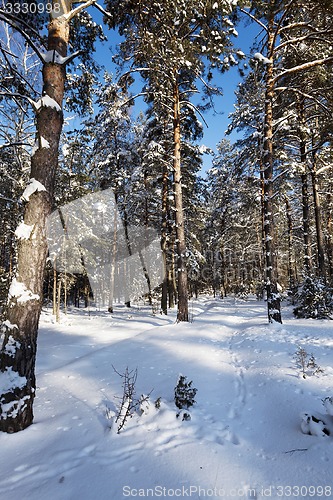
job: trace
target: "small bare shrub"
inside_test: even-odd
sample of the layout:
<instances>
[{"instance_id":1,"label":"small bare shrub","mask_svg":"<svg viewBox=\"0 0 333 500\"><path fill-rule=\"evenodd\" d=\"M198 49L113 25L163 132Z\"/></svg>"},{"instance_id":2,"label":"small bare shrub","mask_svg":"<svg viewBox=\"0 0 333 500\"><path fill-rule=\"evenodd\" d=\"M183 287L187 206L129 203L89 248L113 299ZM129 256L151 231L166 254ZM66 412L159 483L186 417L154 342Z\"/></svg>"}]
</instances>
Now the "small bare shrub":
<instances>
[{"instance_id":1,"label":"small bare shrub","mask_svg":"<svg viewBox=\"0 0 333 500\"><path fill-rule=\"evenodd\" d=\"M316 375L324 371L316 362L315 358L313 354L309 355L305 349L299 346L295 353L294 358L296 362L297 367L301 370L302 376L305 379L307 375Z\"/></svg>"},{"instance_id":2,"label":"small bare shrub","mask_svg":"<svg viewBox=\"0 0 333 500\"><path fill-rule=\"evenodd\" d=\"M122 378L123 382L122 381L123 393L120 402L119 408L115 418L115 423L117 426L117 433L119 433L124 427L128 419L132 418L135 413L142 415L145 411L145 409L149 404L149 400L151 392L147 395L142 395L138 398L136 398L136 390L135 386L137 379L137 369L130 371L127 366L124 373L120 373L113 367L114 371Z\"/></svg>"}]
</instances>

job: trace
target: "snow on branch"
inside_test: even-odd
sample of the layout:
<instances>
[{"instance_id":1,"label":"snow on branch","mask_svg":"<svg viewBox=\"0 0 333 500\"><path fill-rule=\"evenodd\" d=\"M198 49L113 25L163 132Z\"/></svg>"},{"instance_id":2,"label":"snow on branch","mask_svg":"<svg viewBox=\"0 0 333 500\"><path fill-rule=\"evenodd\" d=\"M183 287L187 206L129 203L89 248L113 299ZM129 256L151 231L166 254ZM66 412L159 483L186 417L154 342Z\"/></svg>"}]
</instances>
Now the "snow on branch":
<instances>
[{"instance_id":1,"label":"snow on branch","mask_svg":"<svg viewBox=\"0 0 333 500\"><path fill-rule=\"evenodd\" d=\"M289 87L284 86L286 87L277 87L276 86L275 91L279 91L283 92L288 91L296 93L300 95L303 97L313 101L319 106L326 112L330 114L331 112L329 108L322 103L319 99L314 96L310 94L308 94L302 90L288 86Z\"/></svg>"},{"instance_id":2,"label":"snow on branch","mask_svg":"<svg viewBox=\"0 0 333 500\"><path fill-rule=\"evenodd\" d=\"M21 107L19 102L16 101L17 98L27 100L32 106L35 110L35 103L31 98L27 96L16 92L2 91L0 92L0 96L9 97L12 99L14 99L16 103L20 108L25 115L26 113L26 111Z\"/></svg>"},{"instance_id":3,"label":"snow on branch","mask_svg":"<svg viewBox=\"0 0 333 500\"><path fill-rule=\"evenodd\" d=\"M0 150L4 148L7 148L19 146L30 146L30 144L29 143L21 142L11 142L13 143L8 143L0 145Z\"/></svg>"},{"instance_id":4,"label":"snow on branch","mask_svg":"<svg viewBox=\"0 0 333 500\"><path fill-rule=\"evenodd\" d=\"M273 83L277 82L279 79L289 74L291 74L299 72L316 67L316 66L333 64L333 56L328 57L308 62L283 71L279 74L274 77L273 79Z\"/></svg>"},{"instance_id":5,"label":"snow on branch","mask_svg":"<svg viewBox=\"0 0 333 500\"><path fill-rule=\"evenodd\" d=\"M132 101L139 97L145 96L148 94L145 92L141 92L137 94L130 97L122 103L121 104L120 106L123 107L131 103L131 101Z\"/></svg>"},{"instance_id":6,"label":"snow on branch","mask_svg":"<svg viewBox=\"0 0 333 500\"><path fill-rule=\"evenodd\" d=\"M98 1L95 1L93 5L98 10L106 17L107 17L113 20L113 16L108 12L101 6L96 2Z\"/></svg>"},{"instance_id":7,"label":"snow on branch","mask_svg":"<svg viewBox=\"0 0 333 500\"><path fill-rule=\"evenodd\" d=\"M318 35L322 34L327 35L326 31L322 31L322 32L313 33L309 33L305 35L298 37L292 38L285 41L278 45L274 50L275 54L276 53L282 50L287 46L302 42L307 40L314 41L326 41L326 39Z\"/></svg>"},{"instance_id":8,"label":"snow on branch","mask_svg":"<svg viewBox=\"0 0 333 500\"><path fill-rule=\"evenodd\" d=\"M256 59L264 64L270 65L272 64L272 60L269 59L262 54L258 52L254 54L254 59Z\"/></svg>"},{"instance_id":9,"label":"snow on branch","mask_svg":"<svg viewBox=\"0 0 333 500\"><path fill-rule=\"evenodd\" d=\"M180 105L184 105L189 107L193 109L196 113L198 113L204 122L207 128L208 128L208 125L205 119L200 111L194 104L189 101L182 101L181 100Z\"/></svg>"},{"instance_id":10,"label":"snow on branch","mask_svg":"<svg viewBox=\"0 0 333 500\"><path fill-rule=\"evenodd\" d=\"M31 153L31 156L34 156L38 150L43 149L48 149L50 148L50 144L49 143L44 137L40 136L36 141Z\"/></svg>"},{"instance_id":11,"label":"snow on branch","mask_svg":"<svg viewBox=\"0 0 333 500\"><path fill-rule=\"evenodd\" d=\"M88 0L88 1L80 5L72 10L68 13L58 17L63 18L68 22L69 21L82 11L88 7L95 4L97 0Z\"/></svg>"}]
</instances>

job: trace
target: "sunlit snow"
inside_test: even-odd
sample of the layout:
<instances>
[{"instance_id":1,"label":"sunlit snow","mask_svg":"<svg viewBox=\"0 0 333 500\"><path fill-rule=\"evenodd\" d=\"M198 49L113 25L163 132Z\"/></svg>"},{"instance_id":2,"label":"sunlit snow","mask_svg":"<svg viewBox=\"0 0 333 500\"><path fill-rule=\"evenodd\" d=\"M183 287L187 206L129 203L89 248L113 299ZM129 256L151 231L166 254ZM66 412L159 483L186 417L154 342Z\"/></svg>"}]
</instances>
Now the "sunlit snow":
<instances>
[{"instance_id":1,"label":"sunlit snow","mask_svg":"<svg viewBox=\"0 0 333 500\"><path fill-rule=\"evenodd\" d=\"M247 301L231 298L223 300L204 297L190 302L191 323L175 323L175 310L169 316L153 315L148 307L136 303L131 309L116 305L114 314L88 309L71 310L57 325L49 309L42 313L37 362L37 389L34 424L24 431L14 435L0 434L0 498L67 500L120 500L126 497L147 497L236 498L285 498L289 487L302 488L303 498L331 498L333 449L332 442L333 418L330 413L333 382L333 345L331 320L295 320L288 307L283 307L284 324L267 325L266 303L251 299ZM115 370L122 374L126 368L139 371L136 386L137 397L151 392L150 403L128 421L119 435L113 423L122 394L122 380ZM188 410L192 420L184 421L176 416L178 410L174 403L174 389L180 372L197 387L196 404ZM325 372L303 379L293 356L299 345L313 355ZM324 425L332 432L330 436L319 432ZM160 398L159 410L153 403ZM307 421L305 414L318 420Z\"/></svg>"}]
</instances>

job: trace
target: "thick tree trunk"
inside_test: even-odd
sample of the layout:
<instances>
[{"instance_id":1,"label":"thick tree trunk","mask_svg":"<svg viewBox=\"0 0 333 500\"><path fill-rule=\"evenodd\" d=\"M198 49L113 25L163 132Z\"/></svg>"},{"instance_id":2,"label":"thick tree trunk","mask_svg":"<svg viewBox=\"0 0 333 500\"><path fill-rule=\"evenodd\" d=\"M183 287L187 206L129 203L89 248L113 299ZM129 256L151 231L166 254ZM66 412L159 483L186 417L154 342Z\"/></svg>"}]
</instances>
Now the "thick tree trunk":
<instances>
[{"instance_id":1,"label":"thick tree trunk","mask_svg":"<svg viewBox=\"0 0 333 500\"><path fill-rule=\"evenodd\" d=\"M188 308L188 284L186 262L186 247L184 221L183 210L182 191L181 168L181 139L180 98L177 77L175 76L173 99L174 99L173 131L174 135L174 159L173 163L174 173L174 187L175 211L177 254L178 295L178 303L177 322L189 321Z\"/></svg>"},{"instance_id":2,"label":"thick tree trunk","mask_svg":"<svg viewBox=\"0 0 333 500\"><path fill-rule=\"evenodd\" d=\"M266 74L265 113L264 136L264 155L263 160L264 188L263 213L264 227L265 249L266 277L266 287L268 311L268 318L269 322L277 322L282 323L281 315L280 296L277 287L277 273L276 254L274 238L273 197L273 110L274 89L273 67L274 31L274 19L273 14L269 22L268 37L268 55L271 59L273 63L267 65Z\"/></svg>"},{"instance_id":3,"label":"thick tree trunk","mask_svg":"<svg viewBox=\"0 0 333 500\"><path fill-rule=\"evenodd\" d=\"M54 63L46 63L43 67L43 98L38 103L36 114L37 140L38 149L31 159L31 178L39 182L38 189L29 197L25 208L24 223L32 228L30 238L19 240L18 249L17 272L10 289L7 319L4 325L4 338L1 350L0 378L2 382L3 392L0 396L0 430L11 433L23 430L33 422L33 403L36 388L35 367L38 325L43 299L43 280L47 251L46 228L47 218L51 211L55 176L58 160L58 149L63 120L61 107L64 93L65 66ZM62 16L50 21L48 32L48 50L54 50L66 58L69 33L68 21ZM70 6L69 2L61 2L65 14Z\"/></svg>"}]
</instances>

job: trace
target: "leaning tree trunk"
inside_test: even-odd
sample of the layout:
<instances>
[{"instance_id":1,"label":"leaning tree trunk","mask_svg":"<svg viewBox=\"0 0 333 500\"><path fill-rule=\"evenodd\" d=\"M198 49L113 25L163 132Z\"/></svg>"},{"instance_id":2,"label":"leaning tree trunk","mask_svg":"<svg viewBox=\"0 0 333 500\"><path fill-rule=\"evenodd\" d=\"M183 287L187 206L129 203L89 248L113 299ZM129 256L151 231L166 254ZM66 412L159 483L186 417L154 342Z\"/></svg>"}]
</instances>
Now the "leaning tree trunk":
<instances>
[{"instance_id":1,"label":"leaning tree trunk","mask_svg":"<svg viewBox=\"0 0 333 500\"><path fill-rule=\"evenodd\" d=\"M181 129L180 125L181 121L180 112L180 100L177 76L175 75L173 98L173 123L174 145L174 158L173 162L174 176L175 217L177 248L177 257L178 295L178 303L177 322L189 321L188 308L188 284L186 262L186 246L183 209L182 192L181 167Z\"/></svg>"},{"instance_id":2,"label":"leaning tree trunk","mask_svg":"<svg viewBox=\"0 0 333 500\"><path fill-rule=\"evenodd\" d=\"M1 351L0 375L2 391L0 398L0 431L12 433L22 430L33 422L33 403L36 388L35 371L38 325L42 304L44 271L47 254L46 223L52 207L53 191L58 160L58 150L63 121L62 105L65 79L65 65L47 61L43 66L43 96L38 102L36 108L36 120L37 150L31 159L30 191L34 191L29 197L26 190L26 204L23 223L31 228L30 237L18 240L17 272L9 290L9 304L7 318L3 325L4 335ZM69 23L65 16L61 16L51 20L48 29L48 50L66 57L69 34ZM64 15L70 12L70 1L60 3Z\"/></svg>"},{"instance_id":3,"label":"leaning tree trunk","mask_svg":"<svg viewBox=\"0 0 333 500\"><path fill-rule=\"evenodd\" d=\"M265 109L263 162L264 176L264 193L263 208L264 212L263 216L264 224L265 252L266 276L266 286L268 313L268 318L269 322L277 322L282 323L281 314L280 295L277 288L277 271L276 254L274 238L273 196L273 117L274 82L273 67L274 33L273 29L274 25L274 18L272 17L269 22L268 39L268 57L273 62L267 65L266 74Z\"/></svg>"}]
</instances>

